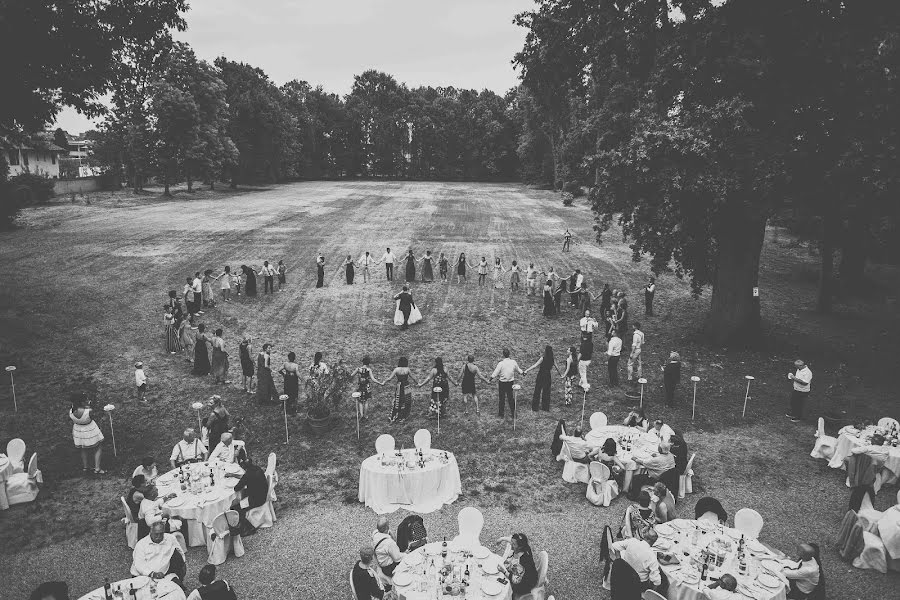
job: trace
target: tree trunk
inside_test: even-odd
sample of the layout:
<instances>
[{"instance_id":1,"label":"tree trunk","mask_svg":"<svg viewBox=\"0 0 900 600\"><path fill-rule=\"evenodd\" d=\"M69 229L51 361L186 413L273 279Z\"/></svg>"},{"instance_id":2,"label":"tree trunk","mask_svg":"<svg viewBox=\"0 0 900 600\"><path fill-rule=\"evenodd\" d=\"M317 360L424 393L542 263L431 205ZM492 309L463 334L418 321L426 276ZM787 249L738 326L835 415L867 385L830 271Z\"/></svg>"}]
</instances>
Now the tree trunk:
<instances>
[{"instance_id":1,"label":"tree trunk","mask_svg":"<svg viewBox=\"0 0 900 600\"><path fill-rule=\"evenodd\" d=\"M737 342L752 342L760 335L760 298L753 295L753 289L758 287L759 260L765 233L766 219L758 216L742 218L736 216L721 228L717 235L718 251L710 310L705 323L704 332L716 345Z\"/></svg>"},{"instance_id":2,"label":"tree trunk","mask_svg":"<svg viewBox=\"0 0 900 600\"><path fill-rule=\"evenodd\" d=\"M185 174L187 186L187 191L192 194L193 191L193 184L192 175L189 167L185 166Z\"/></svg>"}]
</instances>

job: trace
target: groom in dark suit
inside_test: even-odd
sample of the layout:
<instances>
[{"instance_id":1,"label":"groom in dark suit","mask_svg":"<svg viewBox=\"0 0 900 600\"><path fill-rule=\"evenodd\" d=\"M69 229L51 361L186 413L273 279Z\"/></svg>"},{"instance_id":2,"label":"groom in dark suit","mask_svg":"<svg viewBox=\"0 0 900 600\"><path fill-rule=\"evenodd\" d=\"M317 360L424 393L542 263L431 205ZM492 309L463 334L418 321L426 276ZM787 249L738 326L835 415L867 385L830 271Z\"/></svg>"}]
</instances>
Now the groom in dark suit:
<instances>
[{"instance_id":1,"label":"groom in dark suit","mask_svg":"<svg viewBox=\"0 0 900 600\"><path fill-rule=\"evenodd\" d=\"M402 329L408 329L408 322L413 304L412 296L409 290L408 286L403 286L402 291L398 294L394 296L394 300L399 300L399 308L404 318Z\"/></svg>"}]
</instances>

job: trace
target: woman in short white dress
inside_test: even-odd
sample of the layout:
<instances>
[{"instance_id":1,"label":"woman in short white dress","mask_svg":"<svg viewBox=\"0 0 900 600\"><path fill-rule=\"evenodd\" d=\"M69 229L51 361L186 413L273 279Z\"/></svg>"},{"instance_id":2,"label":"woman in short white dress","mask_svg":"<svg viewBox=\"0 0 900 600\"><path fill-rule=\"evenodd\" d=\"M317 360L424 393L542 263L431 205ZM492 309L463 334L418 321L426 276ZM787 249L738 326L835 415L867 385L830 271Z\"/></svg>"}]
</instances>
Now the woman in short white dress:
<instances>
[{"instance_id":1,"label":"woman in short white dress","mask_svg":"<svg viewBox=\"0 0 900 600\"><path fill-rule=\"evenodd\" d=\"M97 423L93 419L91 414L92 410L88 405L86 394L75 394L72 399L72 405L69 415L73 423L73 440L81 455L84 473L90 471L89 456L93 450L94 464L93 473L98 474L106 474L101 468L102 444L105 438Z\"/></svg>"}]
</instances>

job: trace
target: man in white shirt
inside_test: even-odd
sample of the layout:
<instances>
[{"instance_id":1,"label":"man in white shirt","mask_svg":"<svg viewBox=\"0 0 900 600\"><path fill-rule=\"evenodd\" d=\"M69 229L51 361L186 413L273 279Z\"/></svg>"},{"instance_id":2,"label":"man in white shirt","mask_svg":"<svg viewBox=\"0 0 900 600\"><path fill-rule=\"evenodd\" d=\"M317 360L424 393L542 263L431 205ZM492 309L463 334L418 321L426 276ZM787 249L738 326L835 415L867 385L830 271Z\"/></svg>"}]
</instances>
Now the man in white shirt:
<instances>
[{"instance_id":1,"label":"man in white shirt","mask_svg":"<svg viewBox=\"0 0 900 600\"><path fill-rule=\"evenodd\" d=\"M613 543L611 548L623 560L628 563L637 574L644 590L660 588L661 583L660 566L652 546L657 540L659 535L651 528L645 535L643 540L635 538L627 538Z\"/></svg>"},{"instance_id":2,"label":"man in white shirt","mask_svg":"<svg viewBox=\"0 0 900 600\"><path fill-rule=\"evenodd\" d=\"M208 460L212 461L216 460L225 463L239 463L244 450L240 448L234 443L232 434L226 432L221 435L220 441L210 454Z\"/></svg>"},{"instance_id":3,"label":"man in white shirt","mask_svg":"<svg viewBox=\"0 0 900 600\"><path fill-rule=\"evenodd\" d=\"M394 570L403 559L404 553L400 552L398 545L390 533L389 522L387 518L382 516L377 520L377 528L373 533L372 542L373 542L375 558L381 568L382 572L391 577Z\"/></svg>"},{"instance_id":4,"label":"man in white shirt","mask_svg":"<svg viewBox=\"0 0 900 600\"><path fill-rule=\"evenodd\" d=\"M191 428L187 428L183 434L183 439L178 442L174 447L170 459L170 464L173 469L187 463L204 461L208 453L207 449L201 441L196 438L196 432Z\"/></svg>"},{"instance_id":5,"label":"man in white shirt","mask_svg":"<svg viewBox=\"0 0 900 600\"><path fill-rule=\"evenodd\" d=\"M790 583L790 589L787 595L787 598L800 600L808 598L815 590L819 583L820 573L820 568L818 563L815 559L815 550L811 545L805 544L799 545L799 554L800 558L796 567L784 569L784 574Z\"/></svg>"},{"instance_id":6,"label":"man in white shirt","mask_svg":"<svg viewBox=\"0 0 900 600\"><path fill-rule=\"evenodd\" d=\"M137 401L146 402L145 396L147 388L147 378L143 368L142 362L135 362L135 371L134 371L137 393Z\"/></svg>"},{"instance_id":7,"label":"man in white shirt","mask_svg":"<svg viewBox=\"0 0 900 600\"><path fill-rule=\"evenodd\" d=\"M179 519L170 518L169 510L164 508L164 503L170 499L176 497L175 493L160 497L157 489L155 485L151 485L143 491L144 497L139 506L138 514L138 518L143 520L149 527L158 521L165 521L169 532L174 532L179 530L182 524Z\"/></svg>"},{"instance_id":8,"label":"man in white shirt","mask_svg":"<svg viewBox=\"0 0 900 600\"><path fill-rule=\"evenodd\" d=\"M661 442L658 447L658 452L654 453L648 458L640 460L640 464L647 470L647 474L653 479L657 479L665 472L675 468L675 460L670 451L670 445L665 442Z\"/></svg>"},{"instance_id":9,"label":"man in white shirt","mask_svg":"<svg viewBox=\"0 0 900 600\"><path fill-rule=\"evenodd\" d=\"M385 264L386 272L386 276L388 281L393 281L393 267L395 260L395 255L392 253L390 248L388 247L382 257L380 262L382 262Z\"/></svg>"},{"instance_id":10,"label":"man in white shirt","mask_svg":"<svg viewBox=\"0 0 900 600\"><path fill-rule=\"evenodd\" d=\"M591 312L589 309L584 311L584 315L580 321L580 329L582 333L592 336L594 331L599 327L598 322L591 316Z\"/></svg>"},{"instance_id":11,"label":"man in white shirt","mask_svg":"<svg viewBox=\"0 0 900 600\"><path fill-rule=\"evenodd\" d=\"M365 251L358 261L361 267L363 278L364 283L369 281L370 274L370 267L377 264L374 258L370 255L369 251Z\"/></svg>"},{"instance_id":12,"label":"man in white shirt","mask_svg":"<svg viewBox=\"0 0 900 600\"><path fill-rule=\"evenodd\" d=\"M634 366L637 365L637 377L642 378L642 347L645 340L644 334L641 330L641 326L640 322L634 322L633 327L632 348L627 363L627 379L629 383L633 382Z\"/></svg>"},{"instance_id":13,"label":"man in white shirt","mask_svg":"<svg viewBox=\"0 0 900 600\"><path fill-rule=\"evenodd\" d=\"M810 391L810 386L812 378L812 372L801 358L794 361L795 373L788 373L787 378L793 382L793 387L791 399L790 412L785 415L794 422L802 421L804 406Z\"/></svg>"},{"instance_id":14,"label":"man in white shirt","mask_svg":"<svg viewBox=\"0 0 900 600\"><path fill-rule=\"evenodd\" d=\"M655 435L661 442L670 443L671 437L675 434L674 430L660 419L656 419L650 432Z\"/></svg>"},{"instance_id":15,"label":"man in white shirt","mask_svg":"<svg viewBox=\"0 0 900 600\"><path fill-rule=\"evenodd\" d=\"M192 289L194 296L194 301L196 310L196 314L203 314L203 311L199 309L203 306L203 297L202 290L203 292L202 280L199 272L196 272L192 284Z\"/></svg>"},{"instance_id":16,"label":"man in white shirt","mask_svg":"<svg viewBox=\"0 0 900 600\"><path fill-rule=\"evenodd\" d=\"M591 463L591 455L596 450L588 444L584 439L581 429L576 427L571 436L565 435L560 436L561 440L567 443L571 456L573 460L587 464Z\"/></svg>"},{"instance_id":17,"label":"man in white shirt","mask_svg":"<svg viewBox=\"0 0 900 600\"><path fill-rule=\"evenodd\" d=\"M269 263L268 261L264 261L264 265L260 272L264 278L264 294L270 293L274 293L274 278L276 271Z\"/></svg>"},{"instance_id":18,"label":"man in white shirt","mask_svg":"<svg viewBox=\"0 0 900 600\"><path fill-rule=\"evenodd\" d=\"M161 521L157 521L151 527L150 534L141 539L137 542L133 552L133 562L131 568L131 574L135 576L151 576L159 580L170 574L183 581L186 571L186 565L182 549L174 534L165 533L165 524Z\"/></svg>"},{"instance_id":19,"label":"man in white shirt","mask_svg":"<svg viewBox=\"0 0 900 600\"><path fill-rule=\"evenodd\" d=\"M622 348L622 341L615 329L613 329L612 336L609 341L607 350L608 362L608 368L609 382L611 386L619 386L618 365Z\"/></svg>"},{"instance_id":20,"label":"man in white shirt","mask_svg":"<svg viewBox=\"0 0 900 600\"><path fill-rule=\"evenodd\" d=\"M505 420L505 414L504 399L506 399L514 418L515 416L515 400L513 390L513 386L515 382L515 373L524 374L524 373L515 360L511 359L509 349L503 348L503 359L497 365L491 376L491 382L499 378L498 388L499 390L499 417Z\"/></svg>"}]
</instances>

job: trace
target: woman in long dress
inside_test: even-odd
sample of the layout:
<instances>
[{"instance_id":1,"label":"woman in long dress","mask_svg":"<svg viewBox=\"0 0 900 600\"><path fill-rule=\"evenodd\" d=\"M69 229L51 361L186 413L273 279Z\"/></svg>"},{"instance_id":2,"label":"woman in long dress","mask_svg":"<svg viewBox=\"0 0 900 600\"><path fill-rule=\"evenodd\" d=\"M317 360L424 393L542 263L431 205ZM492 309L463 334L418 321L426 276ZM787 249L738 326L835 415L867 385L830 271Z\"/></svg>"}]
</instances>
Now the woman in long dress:
<instances>
[{"instance_id":1,"label":"woman in long dress","mask_svg":"<svg viewBox=\"0 0 900 600\"><path fill-rule=\"evenodd\" d=\"M257 294L257 290L256 271L251 267L244 265L242 265L241 269L244 275L244 287L245 295L249 297L255 297Z\"/></svg>"},{"instance_id":2,"label":"woman in long dress","mask_svg":"<svg viewBox=\"0 0 900 600\"><path fill-rule=\"evenodd\" d=\"M299 394L299 366L296 362L296 354L290 351L287 355L287 361L279 371L283 377L283 389L284 393L288 398L286 405L287 414L297 414L297 402Z\"/></svg>"},{"instance_id":3,"label":"woman in long dress","mask_svg":"<svg viewBox=\"0 0 900 600\"><path fill-rule=\"evenodd\" d=\"M166 339L166 349L171 355L182 350L178 331L174 315L172 311L172 307L167 305L166 308L166 313L164 318Z\"/></svg>"},{"instance_id":4,"label":"woman in long dress","mask_svg":"<svg viewBox=\"0 0 900 600\"><path fill-rule=\"evenodd\" d=\"M532 411L537 412L538 410L549 411L550 403L551 381L551 375L550 371L551 367L555 369L557 373L562 375L556 363L552 347L550 345L546 345L542 356L531 366L525 370L525 374L536 368L538 369L538 374L536 379L532 402Z\"/></svg>"},{"instance_id":5,"label":"woman in long dress","mask_svg":"<svg viewBox=\"0 0 900 600\"><path fill-rule=\"evenodd\" d=\"M368 402L372 399L372 383L384 385L375 378L370 366L371 360L368 355L363 357L361 366L356 369L351 375L357 377L357 391L360 395L357 399L357 412L360 420L365 420L368 406Z\"/></svg>"},{"instance_id":6,"label":"woman in long dress","mask_svg":"<svg viewBox=\"0 0 900 600\"><path fill-rule=\"evenodd\" d=\"M493 287L496 289L501 289L503 285L502 279L506 269L502 266L500 258L496 258L495 263L492 268L492 273Z\"/></svg>"},{"instance_id":7,"label":"woman in long dress","mask_svg":"<svg viewBox=\"0 0 900 600\"><path fill-rule=\"evenodd\" d=\"M102 443L105 438L97 423L93 419L91 414L92 409L88 407L87 399L85 394L75 394L72 398L72 403L69 416L73 424L73 439L75 447L80 451L83 467L83 472L88 472L90 468L89 464L90 454L93 453L94 461L93 473L98 474L106 473L101 469Z\"/></svg>"},{"instance_id":8,"label":"woman in long dress","mask_svg":"<svg viewBox=\"0 0 900 600\"><path fill-rule=\"evenodd\" d=\"M355 271L355 264L353 260L351 255L347 255L347 257L343 264L345 272L345 276L346 284L350 285L354 283Z\"/></svg>"},{"instance_id":9,"label":"woman in long dress","mask_svg":"<svg viewBox=\"0 0 900 600\"><path fill-rule=\"evenodd\" d=\"M243 379L242 385L245 392L252 393L254 370L254 365L252 357L252 340L248 337L243 340L239 346L239 353L242 371Z\"/></svg>"},{"instance_id":10,"label":"woman in long dress","mask_svg":"<svg viewBox=\"0 0 900 600\"><path fill-rule=\"evenodd\" d=\"M406 261L405 275L407 283L411 283L415 281L416 269L416 260L413 252L410 248L405 259Z\"/></svg>"},{"instance_id":11,"label":"woman in long dress","mask_svg":"<svg viewBox=\"0 0 900 600\"><path fill-rule=\"evenodd\" d=\"M257 400L264 404L277 401L278 397L273 378L271 366L271 354L272 344L266 343L257 357Z\"/></svg>"},{"instance_id":12,"label":"woman in long dress","mask_svg":"<svg viewBox=\"0 0 900 600\"><path fill-rule=\"evenodd\" d=\"M324 256L321 255L317 258L316 263L317 277L316 288L320 288L324 287L324 274L325 260Z\"/></svg>"},{"instance_id":13,"label":"woman in long dress","mask_svg":"<svg viewBox=\"0 0 900 600\"><path fill-rule=\"evenodd\" d=\"M434 418L438 416L445 417L447 410L447 404L449 400L449 377L444 367L442 357L437 357L431 370L427 378L418 385L419 388L433 381L432 388L431 400L429 409L430 417ZM440 392L433 391L440 387Z\"/></svg>"},{"instance_id":14,"label":"woman in long dress","mask_svg":"<svg viewBox=\"0 0 900 600\"><path fill-rule=\"evenodd\" d=\"M548 279L543 288L543 316L554 316L556 313L556 306L554 301L552 281Z\"/></svg>"},{"instance_id":15,"label":"woman in long dress","mask_svg":"<svg viewBox=\"0 0 900 600\"><path fill-rule=\"evenodd\" d=\"M380 385L384 386L392 379L396 379L396 385L394 397L391 408L390 422L405 421L411 412L412 400L411 394L408 390L409 383L411 379L417 385L419 384L411 374L408 363L407 357L401 357L398 361L398 365L392 372Z\"/></svg>"},{"instance_id":16,"label":"woman in long dress","mask_svg":"<svg viewBox=\"0 0 900 600\"><path fill-rule=\"evenodd\" d=\"M564 405L567 406L571 405L573 400L574 390L580 376L578 370L578 365L579 361L578 350L574 345L568 348L565 371L562 376L564 382Z\"/></svg>"},{"instance_id":17,"label":"woman in long dress","mask_svg":"<svg viewBox=\"0 0 900 600\"><path fill-rule=\"evenodd\" d=\"M422 259L423 266L422 271L422 281L426 283L434 282L433 270L433 266L434 260L430 250L428 250L425 255Z\"/></svg>"},{"instance_id":18,"label":"woman in long dress","mask_svg":"<svg viewBox=\"0 0 900 600\"><path fill-rule=\"evenodd\" d=\"M225 342L223 338L223 330L220 328L216 330L211 342L212 352L211 371L213 375L215 384L225 384L230 383L227 379L227 374L229 366L228 355L225 349Z\"/></svg>"},{"instance_id":19,"label":"woman in long dress","mask_svg":"<svg viewBox=\"0 0 900 600\"><path fill-rule=\"evenodd\" d=\"M480 413L475 377L477 377L490 386L490 380L483 375L474 361L475 357L471 354L466 357L466 362L462 368L460 374L455 383L461 386L461 390L466 413L468 409L468 403L470 399L474 400L476 415Z\"/></svg>"},{"instance_id":20,"label":"woman in long dress","mask_svg":"<svg viewBox=\"0 0 900 600\"><path fill-rule=\"evenodd\" d=\"M229 431L230 427L230 413L223 405L221 396L215 395L210 398L211 411L207 418L206 423L208 434L208 442L207 446L210 451L216 447L220 441L222 434Z\"/></svg>"},{"instance_id":21,"label":"woman in long dress","mask_svg":"<svg viewBox=\"0 0 900 600\"><path fill-rule=\"evenodd\" d=\"M456 268L457 280L457 284L460 284L462 280L467 282L467 268L474 268L476 265L469 264L467 260L465 252L461 252L458 259L455 264Z\"/></svg>"},{"instance_id":22,"label":"woman in long dress","mask_svg":"<svg viewBox=\"0 0 900 600\"><path fill-rule=\"evenodd\" d=\"M561 309L562 295L566 292L567 284L567 279L560 279L559 284L554 293L554 304L556 313L559 314L561 313Z\"/></svg>"},{"instance_id":23,"label":"woman in long dress","mask_svg":"<svg viewBox=\"0 0 900 600\"><path fill-rule=\"evenodd\" d=\"M211 371L211 366L207 344L210 340L205 331L205 324L201 323L198 327L196 338L194 357L194 365L192 371L194 375L203 376L209 375Z\"/></svg>"}]
</instances>

